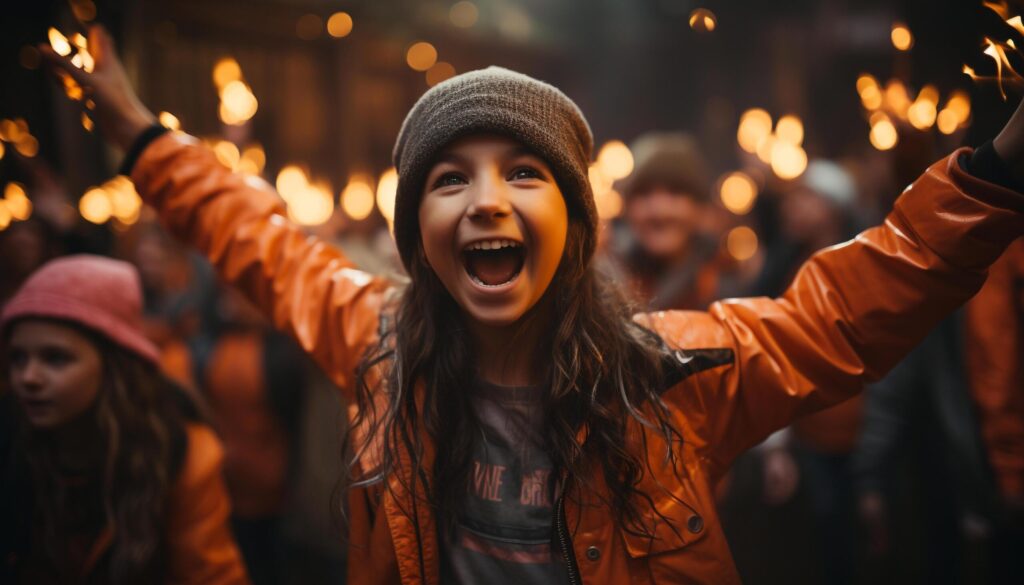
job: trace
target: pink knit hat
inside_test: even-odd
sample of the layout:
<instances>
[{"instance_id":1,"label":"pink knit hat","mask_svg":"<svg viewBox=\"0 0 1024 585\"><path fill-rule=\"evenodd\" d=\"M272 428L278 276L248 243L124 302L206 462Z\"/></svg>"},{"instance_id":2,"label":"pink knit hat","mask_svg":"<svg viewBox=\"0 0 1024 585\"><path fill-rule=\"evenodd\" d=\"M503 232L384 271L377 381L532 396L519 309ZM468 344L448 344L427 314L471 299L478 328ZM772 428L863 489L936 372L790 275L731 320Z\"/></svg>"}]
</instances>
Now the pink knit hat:
<instances>
[{"instance_id":1,"label":"pink knit hat","mask_svg":"<svg viewBox=\"0 0 1024 585\"><path fill-rule=\"evenodd\" d=\"M6 336L12 321L28 317L51 318L75 323L98 333L154 364L158 364L159 349L142 333L142 293L140 280L136 269L129 263L105 257L90 255L75 255L58 258L47 263L32 274L6 305L0 315L0 330Z\"/></svg>"}]
</instances>

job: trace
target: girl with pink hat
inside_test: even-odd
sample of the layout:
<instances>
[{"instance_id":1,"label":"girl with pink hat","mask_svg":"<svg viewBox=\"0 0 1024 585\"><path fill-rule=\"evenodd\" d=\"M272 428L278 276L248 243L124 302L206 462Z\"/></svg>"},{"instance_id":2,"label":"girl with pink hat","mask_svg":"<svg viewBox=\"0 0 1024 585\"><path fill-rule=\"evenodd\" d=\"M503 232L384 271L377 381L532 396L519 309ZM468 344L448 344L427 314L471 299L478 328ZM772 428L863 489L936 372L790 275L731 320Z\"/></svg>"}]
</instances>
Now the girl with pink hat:
<instances>
[{"instance_id":1,"label":"girl with pink hat","mask_svg":"<svg viewBox=\"0 0 1024 585\"><path fill-rule=\"evenodd\" d=\"M82 255L54 259L32 274L0 312L0 330L6 392L0 398L0 493L6 494L0 503L0 581L15 583L248 583L227 523L229 505L221 473L221 446L189 396L159 373L157 348L142 334L142 298L139 277L131 264L103 257Z\"/></svg>"}]
</instances>

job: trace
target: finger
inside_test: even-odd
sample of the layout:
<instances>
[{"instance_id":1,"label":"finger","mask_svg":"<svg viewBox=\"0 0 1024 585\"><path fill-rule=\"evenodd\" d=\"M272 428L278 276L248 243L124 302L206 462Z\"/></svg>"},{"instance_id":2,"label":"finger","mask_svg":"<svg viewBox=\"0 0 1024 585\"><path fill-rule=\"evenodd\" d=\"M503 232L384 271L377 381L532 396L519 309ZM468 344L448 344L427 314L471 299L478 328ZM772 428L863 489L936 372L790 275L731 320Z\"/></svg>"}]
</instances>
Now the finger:
<instances>
[{"instance_id":1,"label":"finger","mask_svg":"<svg viewBox=\"0 0 1024 585\"><path fill-rule=\"evenodd\" d=\"M56 53L50 46L41 43L38 47L43 58L50 67L55 71L62 71L69 75L80 85L84 86L88 85L89 74L75 66L69 59Z\"/></svg>"},{"instance_id":2,"label":"finger","mask_svg":"<svg viewBox=\"0 0 1024 585\"><path fill-rule=\"evenodd\" d=\"M99 66L100 62L105 64L112 61L117 61L117 56L115 42L107 29L102 25L97 24L90 27L89 32L89 48Z\"/></svg>"}]
</instances>

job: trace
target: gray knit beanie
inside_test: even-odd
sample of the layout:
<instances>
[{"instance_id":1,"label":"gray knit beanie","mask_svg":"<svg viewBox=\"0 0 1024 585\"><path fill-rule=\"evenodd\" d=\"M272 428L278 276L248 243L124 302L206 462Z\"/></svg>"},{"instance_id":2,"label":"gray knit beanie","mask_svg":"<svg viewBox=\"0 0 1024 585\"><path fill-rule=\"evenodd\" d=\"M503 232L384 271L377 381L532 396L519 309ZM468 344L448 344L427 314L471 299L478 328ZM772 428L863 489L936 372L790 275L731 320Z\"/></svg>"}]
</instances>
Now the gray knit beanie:
<instances>
[{"instance_id":1,"label":"gray knit beanie","mask_svg":"<svg viewBox=\"0 0 1024 585\"><path fill-rule=\"evenodd\" d=\"M634 157L634 168L630 176L623 180L621 187L622 193L627 197L659 185L679 193L685 193L697 200L706 202L710 199L711 181L708 175L708 165L696 141L688 134L677 132L656 132L647 132L635 140L630 149Z\"/></svg>"},{"instance_id":2,"label":"gray knit beanie","mask_svg":"<svg viewBox=\"0 0 1024 585\"><path fill-rule=\"evenodd\" d=\"M596 241L597 213L588 177L588 166L592 156L593 140L589 126L576 104L557 88L522 74L498 67L491 67L456 76L435 86L424 94L411 109L402 126L392 155L399 178L395 205L394 234L400 256L406 269L410 271L419 238L418 209L424 182L431 166L442 149L457 139L474 134L496 134L518 140L548 163L566 200L570 216L582 220L587 229L586 260L592 255Z\"/></svg>"}]
</instances>

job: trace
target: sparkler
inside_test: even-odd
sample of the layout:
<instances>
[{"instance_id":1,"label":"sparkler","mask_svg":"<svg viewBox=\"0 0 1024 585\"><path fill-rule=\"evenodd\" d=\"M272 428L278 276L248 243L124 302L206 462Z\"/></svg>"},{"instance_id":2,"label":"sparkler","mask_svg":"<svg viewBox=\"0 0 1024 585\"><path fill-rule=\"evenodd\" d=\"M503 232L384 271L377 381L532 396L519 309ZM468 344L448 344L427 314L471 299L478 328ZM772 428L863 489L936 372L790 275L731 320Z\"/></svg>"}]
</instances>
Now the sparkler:
<instances>
[{"instance_id":1,"label":"sparkler","mask_svg":"<svg viewBox=\"0 0 1024 585\"><path fill-rule=\"evenodd\" d=\"M1011 38L1004 40L999 40L986 36L984 40L984 49L983 53L994 61L996 69L996 76L986 76L980 75L966 63L961 70L975 82L995 81L1004 100L1008 99L1005 84L1019 85L1024 83L1024 76L1013 66L1008 53L1008 49L1014 53L1019 54L1015 41ZM1024 35L1024 24L1020 15L1010 16L1010 9L1005 0L1000 0L996 2L983 2L984 6L997 14L1007 25L1018 33Z\"/></svg>"}]
</instances>

